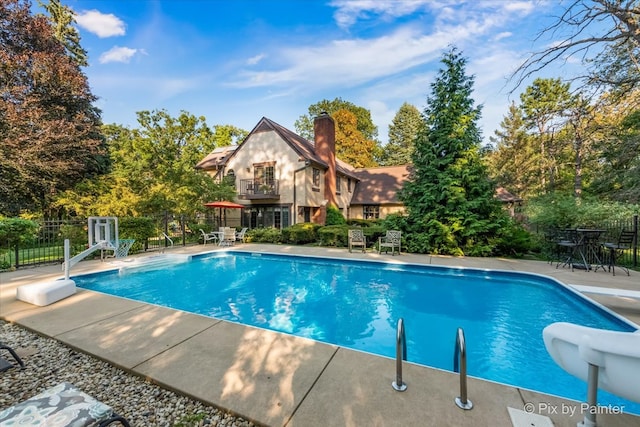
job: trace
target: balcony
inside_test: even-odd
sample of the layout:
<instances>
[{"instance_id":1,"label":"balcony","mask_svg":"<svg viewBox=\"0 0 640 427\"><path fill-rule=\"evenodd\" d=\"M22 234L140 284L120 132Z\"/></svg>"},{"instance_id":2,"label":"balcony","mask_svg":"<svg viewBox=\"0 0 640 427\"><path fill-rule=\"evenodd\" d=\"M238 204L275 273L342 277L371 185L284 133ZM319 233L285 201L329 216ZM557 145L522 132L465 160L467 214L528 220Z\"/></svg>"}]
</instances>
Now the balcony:
<instances>
[{"instance_id":1,"label":"balcony","mask_svg":"<svg viewBox=\"0 0 640 427\"><path fill-rule=\"evenodd\" d=\"M279 180L243 179L245 180L240 180L240 185L238 189L238 199L249 200L255 200L278 199L280 198L279 189Z\"/></svg>"}]
</instances>

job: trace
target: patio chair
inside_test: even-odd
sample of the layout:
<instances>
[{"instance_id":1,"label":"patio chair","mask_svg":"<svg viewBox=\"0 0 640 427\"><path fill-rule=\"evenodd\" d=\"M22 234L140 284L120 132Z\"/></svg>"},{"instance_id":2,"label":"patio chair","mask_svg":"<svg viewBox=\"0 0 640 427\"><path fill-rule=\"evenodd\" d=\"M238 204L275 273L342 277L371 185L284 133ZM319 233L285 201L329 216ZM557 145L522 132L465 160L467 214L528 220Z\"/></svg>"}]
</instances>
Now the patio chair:
<instances>
[{"instance_id":1,"label":"patio chair","mask_svg":"<svg viewBox=\"0 0 640 427\"><path fill-rule=\"evenodd\" d=\"M558 269L561 263L564 268L568 264L573 272L574 264L574 257L577 249L580 243L578 234L576 229L563 229L558 231L556 238L557 251L558 255L558 261L555 268Z\"/></svg>"},{"instance_id":2,"label":"patio chair","mask_svg":"<svg viewBox=\"0 0 640 427\"><path fill-rule=\"evenodd\" d=\"M22 368L26 367L23 362L13 349L10 347L1 343L0 344L0 350L7 350L18 364ZM9 361L1 357L0 358L0 372L3 372L16 366Z\"/></svg>"},{"instance_id":3,"label":"patio chair","mask_svg":"<svg viewBox=\"0 0 640 427\"><path fill-rule=\"evenodd\" d=\"M348 232L348 249L351 254L352 248L358 246L362 247L362 252L365 253L366 251L366 237L365 237L362 229L349 229Z\"/></svg>"},{"instance_id":4,"label":"patio chair","mask_svg":"<svg viewBox=\"0 0 640 427\"><path fill-rule=\"evenodd\" d=\"M243 228L242 228L240 232L236 233L235 240L238 241L245 242L245 235L248 229L247 227Z\"/></svg>"},{"instance_id":5,"label":"patio chair","mask_svg":"<svg viewBox=\"0 0 640 427\"><path fill-rule=\"evenodd\" d=\"M19 403L0 412L0 425L21 425L33 420L32 412L37 411L39 415L38 421L45 425L92 426L104 427L116 422L126 427L130 427L129 421L115 413L111 407L98 401L94 398L79 390L74 385L65 382L51 388L38 395Z\"/></svg>"},{"instance_id":6,"label":"patio chair","mask_svg":"<svg viewBox=\"0 0 640 427\"><path fill-rule=\"evenodd\" d=\"M224 227L222 230L221 240L219 244L221 246L231 246L235 243L236 239L236 231L234 228L230 227Z\"/></svg>"},{"instance_id":7,"label":"patio chair","mask_svg":"<svg viewBox=\"0 0 640 427\"><path fill-rule=\"evenodd\" d=\"M218 238L218 233L206 233L201 229L198 230L201 232L203 239L203 243L205 246L207 242L210 241L217 242Z\"/></svg>"},{"instance_id":8,"label":"patio chair","mask_svg":"<svg viewBox=\"0 0 640 427\"><path fill-rule=\"evenodd\" d=\"M387 253L390 248L393 256L395 254L395 250L397 247L399 255L401 251L401 231L393 230L388 230L385 236L379 238L378 247L379 253L382 253L383 247Z\"/></svg>"},{"instance_id":9,"label":"patio chair","mask_svg":"<svg viewBox=\"0 0 640 427\"><path fill-rule=\"evenodd\" d=\"M620 234L617 243L613 243L609 242L603 244L604 248L609 250L609 256L608 271L612 271L615 277L615 268L616 262L618 255L627 250L631 249L633 243L635 238L635 233L630 230L625 230L623 229ZM627 275L630 275L629 269L623 265L619 265L619 267L626 271Z\"/></svg>"}]
</instances>

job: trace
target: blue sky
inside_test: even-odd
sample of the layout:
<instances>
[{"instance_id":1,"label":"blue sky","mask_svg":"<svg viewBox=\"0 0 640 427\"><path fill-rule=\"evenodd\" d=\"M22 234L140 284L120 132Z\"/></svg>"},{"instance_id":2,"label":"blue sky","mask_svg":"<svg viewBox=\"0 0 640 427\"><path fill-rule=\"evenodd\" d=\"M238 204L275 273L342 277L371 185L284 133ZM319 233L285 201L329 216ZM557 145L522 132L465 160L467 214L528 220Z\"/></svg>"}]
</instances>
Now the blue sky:
<instances>
[{"instance_id":1,"label":"blue sky","mask_svg":"<svg viewBox=\"0 0 640 427\"><path fill-rule=\"evenodd\" d=\"M88 51L89 65L85 70L105 123L116 123L136 128L136 111L164 109L176 117L181 110L206 118L209 125L230 124L250 131L263 115L294 131L295 119L307 113L309 106L321 100L339 97L370 110L381 141L386 143L388 126L403 102L409 102L422 111L444 52L451 45L457 46L468 60L467 73L475 75L474 100L484 105L481 125L485 141L497 129L510 103L524 88L509 96L508 74L533 51L555 41L551 38L534 41L536 35L557 11L557 2L492 0L448 1L412 0L233 0L130 1L114 0L61 0L75 12L82 45ZM570 64L547 70L541 77L559 77L569 72Z\"/></svg>"}]
</instances>

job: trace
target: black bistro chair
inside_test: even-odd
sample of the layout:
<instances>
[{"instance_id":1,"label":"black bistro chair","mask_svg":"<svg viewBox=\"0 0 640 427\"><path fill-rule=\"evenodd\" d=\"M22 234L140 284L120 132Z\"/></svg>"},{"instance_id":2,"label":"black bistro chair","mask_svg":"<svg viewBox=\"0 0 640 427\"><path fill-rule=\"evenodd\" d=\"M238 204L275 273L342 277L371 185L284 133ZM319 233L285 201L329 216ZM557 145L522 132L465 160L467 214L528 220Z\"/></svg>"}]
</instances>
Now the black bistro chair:
<instances>
[{"instance_id":1,"label":"black bistro chair","mask_svg":"<svg viewBox=\"0 0 640 427\"><path fill-rule=\"evenodd\" d=\"M635 233L630 230L625 230L623 229L620 234L617 243L612 243L608 242L603 244L604 248L609 250L609 271L613 271L613 276L615 276L615 266L617 262L618 255L627 250L631 249L633 243L635 238ZM630 275L628 268L620 264L619 267L626 271L627 275Z\"/></svg>"}]
</instances>

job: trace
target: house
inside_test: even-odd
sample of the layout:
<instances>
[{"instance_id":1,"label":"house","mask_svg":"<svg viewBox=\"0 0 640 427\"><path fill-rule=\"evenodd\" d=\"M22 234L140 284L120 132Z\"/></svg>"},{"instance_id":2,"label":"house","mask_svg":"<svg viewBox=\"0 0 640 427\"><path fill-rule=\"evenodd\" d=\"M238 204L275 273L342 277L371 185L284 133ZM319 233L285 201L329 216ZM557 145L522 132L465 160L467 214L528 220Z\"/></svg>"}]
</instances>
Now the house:
<instances>
[{"instance_id":1,"label":"house","mask_svg":"<svg viewBox=\"0 0 640 427\"><path fill-rule=\"evenodd\" d=\"M196 165L197 169L204 170L217 180L227 179L235 182L238 203L246 207L240 212L232 212L226 216L231 225L250 227L268 227L283 228L301 222L324 223L327 205L331 204L339 209L347 219L368 219L383 218L392 213L402 213L406 209L397 195L410 174L410 165L357 169L335 157L335 123L329 114L323 113L314 119L314 142L309 141L267 118L262 118L240 145L217 148Z\"/></svg>"},{"instance_id":2,"label":"house","mask_svg":"<svg viewBox=\"0 0 640 427\"><path fill-rule=\"evenodd\" d=\"M283 228L299 222L311 222L324 223L327 205L331 204L337 207L346 218L350 217L350 204L359 181L355 168L335 157L335 123L327 113L323 113L314 120L315 141L311 142L267 118L263 117L240 145L217 148L196 165L197 169L205 170L216 179L229 179L235 181L237 192L237 202L244 205L240 224L249 227L268 227Z\"/></svg>"}]
</instances>

